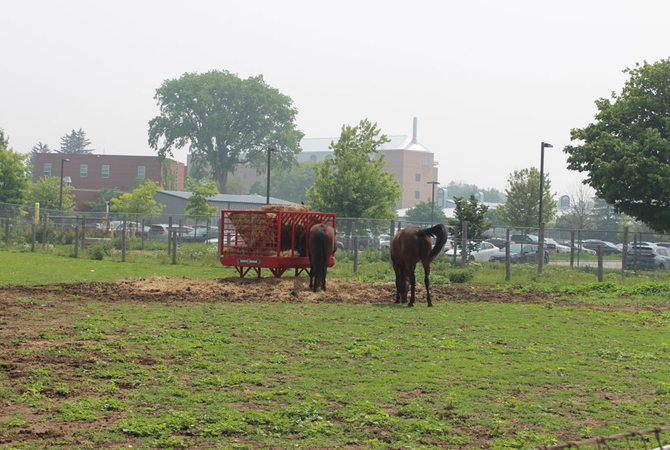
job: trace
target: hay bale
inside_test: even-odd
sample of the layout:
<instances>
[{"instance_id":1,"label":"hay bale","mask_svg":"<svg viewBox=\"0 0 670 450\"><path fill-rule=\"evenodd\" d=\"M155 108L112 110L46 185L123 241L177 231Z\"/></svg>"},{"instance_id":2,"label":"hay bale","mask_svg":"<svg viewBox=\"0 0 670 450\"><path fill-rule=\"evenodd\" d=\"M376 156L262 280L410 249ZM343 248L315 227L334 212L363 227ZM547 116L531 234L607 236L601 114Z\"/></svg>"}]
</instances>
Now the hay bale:
<instances>
[{"instance_id":1,"label":"hay bale","mask_svg":"<svg viewBox=\"0 0 670 450\"><path fill-rule=\"evenodd\" d=\"M301 212L309 212L308 206L304 205L266 205L259 208L263 211L280 211Z\"/></svg>"}]
</instances>

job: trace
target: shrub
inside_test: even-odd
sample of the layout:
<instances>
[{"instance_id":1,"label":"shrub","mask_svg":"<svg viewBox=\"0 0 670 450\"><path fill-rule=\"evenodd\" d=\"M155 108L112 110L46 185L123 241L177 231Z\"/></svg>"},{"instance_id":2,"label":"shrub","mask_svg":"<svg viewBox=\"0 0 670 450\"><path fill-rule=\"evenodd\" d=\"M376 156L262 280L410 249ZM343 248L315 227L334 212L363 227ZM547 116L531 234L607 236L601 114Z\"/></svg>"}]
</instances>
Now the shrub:
<instances>
[{"instance_id":1,"label":"shrub","mask_svg":"<svg viewBox=\"0 0 670 450\"><path fill-rule=\"evenodd\" d=\"M449 271L448 270L447 275L451 283L465 283L470 281L474 278L474 273L469 269L453 269Z\"/></svg>"},{"instance_id":2,"label":"shrub","mask_svg":"<svg viewBox=\"0 0 670 450\"><path fill-rule=\"evenodd\" d=\"M104 256L107 255L108 249L105 244L96 244L87 248L87 253L90 259L97 260L103 260Z\"/></svg>"}]
</instances>

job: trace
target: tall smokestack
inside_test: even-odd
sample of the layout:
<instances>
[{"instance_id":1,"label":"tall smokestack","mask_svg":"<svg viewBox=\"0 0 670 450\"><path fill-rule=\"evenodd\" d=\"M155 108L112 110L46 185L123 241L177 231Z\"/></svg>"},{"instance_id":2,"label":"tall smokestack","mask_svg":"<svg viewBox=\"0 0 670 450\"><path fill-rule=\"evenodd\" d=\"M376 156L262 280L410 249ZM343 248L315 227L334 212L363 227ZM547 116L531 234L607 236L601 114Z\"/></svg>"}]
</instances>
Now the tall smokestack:
<instances>
[{"instance_id":1,"label":"tall smokestack","mask_svg":"<svg viewBox=\"0 0 670 450\"><path fill-rule=\"evenodd\" d=\"M414 117L413 120L413 131L412 144L416 144L417 142L417 117Z\"/></svg>"}]
</instances>

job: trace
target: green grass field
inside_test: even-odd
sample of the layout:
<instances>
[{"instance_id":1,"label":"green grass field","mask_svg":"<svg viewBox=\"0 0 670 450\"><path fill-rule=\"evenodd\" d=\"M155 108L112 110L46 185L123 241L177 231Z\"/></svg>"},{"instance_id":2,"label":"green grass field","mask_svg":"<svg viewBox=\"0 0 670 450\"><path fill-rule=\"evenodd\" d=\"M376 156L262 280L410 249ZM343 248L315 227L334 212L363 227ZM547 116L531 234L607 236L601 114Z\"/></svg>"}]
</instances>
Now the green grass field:
<instances>
[{"instance_id":1,"label":"green grass field","mask_svg":"<svg viewBox=\"0 0 670 450\"><path fill-rule=\"evenodd\" d=\"M74 305L60 304L59 288L40 296L1 297L3 323L18 321L25 330L0 345L0 449L185 448L352 448L424 449L457 448L522 449L669 424L670 392L670 285L663 273L622 280L618 273L607 274L608 282L598 286L593 272L550 267L540 279L533 267L514 267L513 283L504 283L504 272L487 264L471 268L472 282L493 284L492 288L547 293L557 300L569 297L572 307L560 307L551 302L523 304L482 302L476 297L440 300L434 308L337 303L171 303L107 302L99 298L72 298ZM4 251L0 253L0 286L50 284L164 276L199 279L233 276L232 271L197 258L175 266L162 256L135 253L124 264L113 258L100 261L49 254ZM330 273L333 277L392 282L389 264L369 256L355 275L345 256ZM72 435L22 439L21 431L48 422L78 428ZM454 269L438 260L431 276L446 283ZM38 362L18 377L9 356ZM70 373L72 360L89 361Z\"/></svg>"}]
</instances>

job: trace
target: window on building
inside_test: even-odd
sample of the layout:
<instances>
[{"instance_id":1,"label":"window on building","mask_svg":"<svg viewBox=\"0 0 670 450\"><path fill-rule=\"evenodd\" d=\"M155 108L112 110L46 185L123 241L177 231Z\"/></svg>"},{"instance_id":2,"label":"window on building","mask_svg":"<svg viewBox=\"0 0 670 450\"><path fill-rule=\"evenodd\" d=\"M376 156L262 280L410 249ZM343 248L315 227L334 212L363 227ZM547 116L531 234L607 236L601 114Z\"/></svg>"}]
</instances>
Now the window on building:
<instances>
[{"instance_id":1,"label":"window on building","mask_svg":"<svg viewBox=\"0 0 670 450\"><path fill-rule=\"evenodd\" d=\"M420 191L416 190L418 191L415 191L415 199L420 199Z\"/></svg>"},{"instance_id":2,"label":"window on building","mask_svg":"<svg viewBox=\"0 0 670 450\"><path fill-rule=\"evenodd\" d=\"M110 166L108 165L102 165L102 178L109 178L110 168Z\"/></svg>"},{"instance_id":3,"label":"window on building","mask_svg":"<svg viewBox=\"0 0 670 450\"><path fill-rule=\"evenodd\" d=\"M45 163L44 166L44 176L51 176L51 163Z\"/></svg>"},{"instance_id":4,"label":"window on building","mask_svg":"<svg viewBox=\"0 0 670 450\"><path fill-rule=\"evenodd\" d=\"M144 166L138 166L138 168L137 177L140 179L145 179L146 167Z\"/></svg>"},{"instance_id":5,"label":"window on building","mask_svg":"<svg viewBox=\"0 0 670 450\"><path fill-rule=\"evenodd\" d=\"M87 177L88 171L88 165L86 164L80 164L80 177L84 178Z\"/></svg>"},{"instance_id":6,"label":"window on building","mask_svg":"<svg viewBox=\"0 0 670 450\"><path fill-rule=\"evenodd\" d=\"M421 174L417 173L415 177L415 181L418 182L422 181L421 180Z\"/></svg>"},{"instance_id":7,"label":"window on building","mask_svg":"<svg viewBox=\"0 0 670 450\"><path fill-rule=\"evenodd\" d=\"M423 166L429 166L429 164L430 160L429 155L423 155Z\"/></svg>"}]
</instances>

